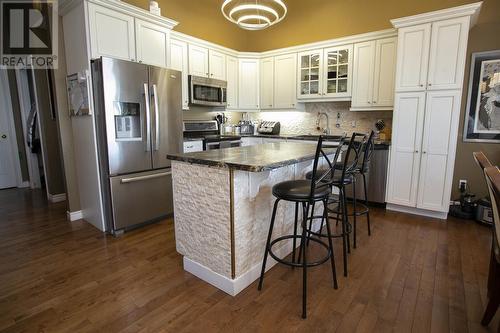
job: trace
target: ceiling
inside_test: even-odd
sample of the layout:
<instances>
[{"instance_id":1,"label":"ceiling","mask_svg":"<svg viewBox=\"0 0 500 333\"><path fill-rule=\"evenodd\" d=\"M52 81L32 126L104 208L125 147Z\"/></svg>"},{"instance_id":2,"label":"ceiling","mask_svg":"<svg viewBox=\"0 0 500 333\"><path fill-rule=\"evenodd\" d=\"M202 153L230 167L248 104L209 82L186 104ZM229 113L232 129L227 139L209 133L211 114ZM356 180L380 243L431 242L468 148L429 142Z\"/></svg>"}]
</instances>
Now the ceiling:
<instances>
[{"instance_id":1,"label":"ceiling","mask_svg":"<svg viewBox=\"0 0 500 333\"><path fill-rule=\"evenodd\" d=\"M284 0L288 8L288 13L284 20L276 25L261 31L248 31L240 28L225 19L220 10L223 0L157 0L162 10L162 15L174 19L180 23L175 30L206 40L241 51L262 51L345 36L390 28L390 19L476 2L475 0L358 0ZM479 19L479 23L500 22L500 0L483 0L483 6ZM148 0L124 0L127 2L143 8L148 9Z\"/></svg>"}]
</instances>

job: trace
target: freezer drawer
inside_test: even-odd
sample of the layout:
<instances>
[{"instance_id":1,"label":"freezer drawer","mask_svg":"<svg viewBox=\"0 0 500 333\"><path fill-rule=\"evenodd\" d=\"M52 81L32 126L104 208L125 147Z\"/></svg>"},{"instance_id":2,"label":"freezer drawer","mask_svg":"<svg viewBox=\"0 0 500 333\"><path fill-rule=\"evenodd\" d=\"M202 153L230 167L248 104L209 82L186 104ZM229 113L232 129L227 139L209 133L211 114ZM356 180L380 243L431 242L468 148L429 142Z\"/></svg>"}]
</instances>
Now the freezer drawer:
<instances>
[{"instance_id":1,"label":"freezer drawer","mask_svg":"<svg viewBox=\"0 0 500 333\"><path fill-rule=\"evenodd\" d=\"M118 230L130 227L134 225L149 221L173 213L172 178L170 169L163 169L152 171L113 177L110 178L111 199L114 224L114 229Z\"/></svg>"}]
</instances>

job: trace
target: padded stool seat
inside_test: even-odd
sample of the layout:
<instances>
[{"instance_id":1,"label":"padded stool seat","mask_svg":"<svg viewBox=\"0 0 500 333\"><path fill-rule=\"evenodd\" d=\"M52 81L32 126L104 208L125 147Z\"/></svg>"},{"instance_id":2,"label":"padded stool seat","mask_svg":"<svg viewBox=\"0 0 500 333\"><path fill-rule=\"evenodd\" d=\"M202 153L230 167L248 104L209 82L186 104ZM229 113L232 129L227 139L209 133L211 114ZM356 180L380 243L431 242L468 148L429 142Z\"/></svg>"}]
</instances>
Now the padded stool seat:
<instances>
[{"instance_id":1,"label":"padded stool seat","mask_svg":"<svg viewBox=\"0 0 500 333\"><path fill-rule=\"evenodd\" d=\"M281 182L273 186L272 191L273 195L281 199L289 201L309 201L310 197L311 185L311 180L291 180L287 181ZM319 199L327 197L330 195L330 189L327 185L322 188L318 187L314 194L313 199Z\"/></svg>"}]
</instances>

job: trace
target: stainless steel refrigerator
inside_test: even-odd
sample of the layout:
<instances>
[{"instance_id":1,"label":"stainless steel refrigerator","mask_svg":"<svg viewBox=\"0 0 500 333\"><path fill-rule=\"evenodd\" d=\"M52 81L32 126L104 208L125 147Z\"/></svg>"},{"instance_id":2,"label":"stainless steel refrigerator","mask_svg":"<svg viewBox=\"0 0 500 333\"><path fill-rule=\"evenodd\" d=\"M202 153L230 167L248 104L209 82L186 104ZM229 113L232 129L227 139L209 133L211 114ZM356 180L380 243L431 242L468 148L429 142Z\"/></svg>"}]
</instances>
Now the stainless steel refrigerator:
<instances>
[{"instance_id":1,"label":"stainless steel refrigerator","mask_svg":"<svg viewBox=\"0 0 500 333\"><path fill-rule=\"evenodd\" d=\"M181 72L132 62L103 57L92 61L92 77L102 198L104 204L103 208L107 231L115 234L173 213L172 183L170 162L166 157L168 152L182 152L182 121Z\"/></svg>"}]
</instances>

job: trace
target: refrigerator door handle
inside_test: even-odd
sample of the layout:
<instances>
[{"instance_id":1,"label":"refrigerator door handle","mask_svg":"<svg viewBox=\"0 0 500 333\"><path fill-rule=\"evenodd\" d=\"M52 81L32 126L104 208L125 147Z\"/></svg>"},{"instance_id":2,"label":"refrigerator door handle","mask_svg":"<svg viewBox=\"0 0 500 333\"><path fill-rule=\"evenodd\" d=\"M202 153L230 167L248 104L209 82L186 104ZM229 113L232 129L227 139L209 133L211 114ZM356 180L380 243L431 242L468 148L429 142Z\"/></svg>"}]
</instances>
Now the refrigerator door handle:
<instances>
[{"instance_id":1,"label":"refrigerator door handle","mask_svg":"<svg viewBox=\"0 0 500 333\"><path fill-rule=\"evenodd\" d=\"M159 104L158 99L157 88L156 84L153 84L153 96L154 100L155 120L155 149L153 149L157 151L159 150L160 142L160 131L159 110Z\"/></svg>"},{"instance_id":2,"label":"refrigerator door handle","mask_svg":"<svg viewBox=\"0 0 500 333\"><path fill-rule=\"evenodd\" d=\"M133 177L120 179L122 180L120 181L122 184L135 182L152 179L168 176L172 174L171 170L167 172L157 173L155 174L143 176Z\"/></svg>"},{"instance_id":3,"label":"refrigerator door handle","mask_svg":"<svg viewBox=\"0 0 500 333\"><path fill-rule=\"evenodd\" d=\"M149 93L148 84L144 82L144 92L145 100L146 128L146 151L150 151L151 143L151 135L150 131L151 127L150 110L149 101Z\"/></svg>"}]
</instances>

